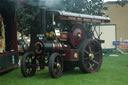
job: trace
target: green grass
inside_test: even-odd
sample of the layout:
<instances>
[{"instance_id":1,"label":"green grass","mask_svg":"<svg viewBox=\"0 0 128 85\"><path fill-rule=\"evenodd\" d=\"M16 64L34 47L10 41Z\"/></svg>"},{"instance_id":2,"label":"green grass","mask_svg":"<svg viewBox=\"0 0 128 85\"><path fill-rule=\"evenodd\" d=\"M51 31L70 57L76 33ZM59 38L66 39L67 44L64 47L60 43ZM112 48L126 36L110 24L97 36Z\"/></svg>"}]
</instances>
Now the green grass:
<instances>
[{"instance_id":1,"label":"green grass","mask_svg":"<svg viewBox=\"0 0 128 85\"><path fill-rule=\"evenodd\" d=\"M41 71L37 71L36 75L32 77L26 78L23 77L20 71L20 69L13 70L5 74L1 75L0 76L0 85L128 85L128 55L123 55L119 56L104 56L104 58L102 66L99 72L97 72L89 74L85 74L81 73L79 69L77 68L73 71L68 72L64 73L63 74L60 78L54 79L53 79L49 76L48 69L49 68L45 68L45 69Z\"/></svg>"}]
</instances>

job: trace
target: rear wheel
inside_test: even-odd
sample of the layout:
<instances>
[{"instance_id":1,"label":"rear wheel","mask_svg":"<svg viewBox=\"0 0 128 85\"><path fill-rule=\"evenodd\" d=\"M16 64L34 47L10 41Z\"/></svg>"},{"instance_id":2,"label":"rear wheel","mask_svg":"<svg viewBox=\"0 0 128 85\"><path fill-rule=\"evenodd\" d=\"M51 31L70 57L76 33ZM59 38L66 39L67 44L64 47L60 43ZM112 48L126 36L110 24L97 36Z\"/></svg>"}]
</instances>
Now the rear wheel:
<instances>
[{"instance_id":1,"label":"rear wheel","mask_svg":"<svg viewBox=\"0 0 128 85\"><path fill-rule=\"evenodd\" d=\"M35 74L36 70L36 61L34 53L30 52L28 52L22 57L21 62L21 72L25 78L26 77L33 76Z\"/></svg>"},{"instance_id":2,"label":"rear wheel","mask_svg":"<svg viewBox=\"0 0 128 85\"><path fill-rule=\"evenodd\" d=\"M95 40L85 40L81 45L80 52L79 61L79 65L80 69L82 72L86 72L90 73L91 72L95 72L99 71L100 68L102 63L102 52L101 45Z\"/></svg>"},{"instance_id":3,"label":"rear wheel","mask_svg":"<svg viewBox=\"0 0 128 85\"><path fill-rule=\"evenodd\" d=\"M52 78L56 78L61 76L63 72L63 61L61 55L58 53L54 53L50 56L49 61L49 66L48 64L49 68L49 72Z\"/></svg>"}]
</instances>

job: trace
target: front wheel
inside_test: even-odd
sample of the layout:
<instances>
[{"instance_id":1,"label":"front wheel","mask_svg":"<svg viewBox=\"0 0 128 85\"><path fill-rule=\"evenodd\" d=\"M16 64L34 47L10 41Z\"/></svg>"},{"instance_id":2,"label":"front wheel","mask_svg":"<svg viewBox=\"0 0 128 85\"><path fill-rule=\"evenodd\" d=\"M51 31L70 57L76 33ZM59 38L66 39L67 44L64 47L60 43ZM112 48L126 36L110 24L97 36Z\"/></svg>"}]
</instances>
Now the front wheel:
<instances>
[{"instance_id":1,"label":"front wheel","mask_svg":"<svg viewBox=\"0 0 128 85\"><path fill-rule=\"evenodd\" d=\"M22 73L24 77L29 77L34 75L36 71L36 59L34 53L30 52L26 52L28 53L25 53L21 60L21 73Z\"/></svg>"},{"instance_id":2,"label":"front wheel","mask_svg":"<svg viewBox=\"0 0 128 85\"><path fill-rule=\"evenodd\" d=\"M62 56L58 53L54 53L50 56L49 61L49 65L48 66L49 68L49 72L52 78L56 78L61 76L63 72L63 63Z\"/></svg>"}]
</instances>

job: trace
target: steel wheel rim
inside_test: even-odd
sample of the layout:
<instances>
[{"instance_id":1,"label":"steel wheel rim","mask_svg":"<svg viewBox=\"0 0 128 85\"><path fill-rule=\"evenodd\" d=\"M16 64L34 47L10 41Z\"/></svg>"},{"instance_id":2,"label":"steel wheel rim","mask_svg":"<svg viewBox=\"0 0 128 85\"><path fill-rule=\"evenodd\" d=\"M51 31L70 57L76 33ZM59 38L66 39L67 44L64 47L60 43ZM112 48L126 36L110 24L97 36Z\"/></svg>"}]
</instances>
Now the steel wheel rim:
<instances>
[{"instance_id":1,"label":"steel wheel rim","mask_svg":"<svg viewBox=\"0 0 128 85\"><path fill-rule=\"evenodd\" d=\"M84 56L84 60L83 58L84 62L84 65L85 69L89 72L93 72L98 71L99 67L101 66L102 60L102 50L100 46L97 42L91 42L89 43L83 48L84 52L83 51Z\"/></svg>"}]
</instances>

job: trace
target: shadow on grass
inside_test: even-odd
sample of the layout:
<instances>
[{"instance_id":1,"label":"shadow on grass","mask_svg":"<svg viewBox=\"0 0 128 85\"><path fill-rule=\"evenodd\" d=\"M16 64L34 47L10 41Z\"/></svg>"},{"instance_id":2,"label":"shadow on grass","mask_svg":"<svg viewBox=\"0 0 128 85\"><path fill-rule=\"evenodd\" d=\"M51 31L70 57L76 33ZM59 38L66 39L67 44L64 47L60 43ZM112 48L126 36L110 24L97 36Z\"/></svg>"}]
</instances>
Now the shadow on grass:
<instances>
[{"instance_id":1,"label":"shadow on grass","mask_svg":"<svg viewBox=\"0 0 128 85\"><path fill-rule=\"evenodd\" d=\"M8 74L14 70L15 69L13 69L0 73L0 76L4 76L4 75Z\"/></svg>"},{"instance_id":2,"label":"shadow on grass","mask_svg":"<svg viewBox=\"0 0 128 85\"><path fill-rule=\"evenodd\" d=\"M89 73L82 73L79 69L79 68L74 69L74 70L63 72L62 76L58 78L51 78L51 77L49 73L47 66L44 70L37 71L34 76L28 77L23 77L22 73L21 72L20 67L19 69L15 69L5 73L1 74L0 76L2 76L6 78L8 77L9 79L14 80L27 81L34 80L38 80L36 81L41 80L48 80L57 79L61 79L62 77L62 79L66 77L69 77L74 76L75 77L77 75L81 75L85 74L85 75Z\"/></svg>"},{"instance_id":3,"label":"shadow on grass","mask_svg":"<svg viewBox=\"0 0 128 85\"><path fill-rule=\"evenodd\" d=\"M59 79L57 78L51 78L51 77L49 73L48 69L45 69L43 72L43 70L39 72L36 73L35 77L38 79L42 78L40 79L47 79L45 80L50 79ZM78 75L88 74L90 73L82 73L77 67L76 69L69 71L63 72L62 76L59 78L64 77L74 76Z\"/></svg>"},{"instance_id":4,"label":"shadow on grass","mask_svg":"<svg viewBox=\"0 0 128 85\"><path fill-rule=\"evenodd\" d=\"M69 74L75 75L73 74L78 75L82 73L82 72L77 68L69 71L65 71L64 74L65 75L71 75Z\"/></svg>"},{"instance_id":5,"label":"shadow on grass","mask_svg":"<svg viewBox=\"0 0 128 85\"><path fill-rule=\"evenodd\" d=\"M44 70L38 71L36 73L33 77L37 78L37 79L45 79L45 80L48 80L48 79L54 79L54 78L51 78L50 74L49 74L48 68L45 68ZM68 76L74 75L75 76L75 75L79 75L83 73L79 69L74 69L75 70L67 71L62 73L63 73L61 77L65 77L66 76L68 77ZM55 78L55 79L57 79ZM29 78L29 77L28 77Z\"/></svg>"}]
</instances>

